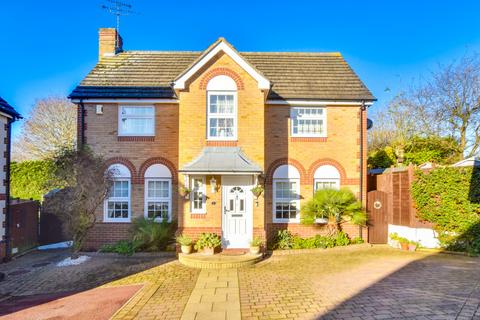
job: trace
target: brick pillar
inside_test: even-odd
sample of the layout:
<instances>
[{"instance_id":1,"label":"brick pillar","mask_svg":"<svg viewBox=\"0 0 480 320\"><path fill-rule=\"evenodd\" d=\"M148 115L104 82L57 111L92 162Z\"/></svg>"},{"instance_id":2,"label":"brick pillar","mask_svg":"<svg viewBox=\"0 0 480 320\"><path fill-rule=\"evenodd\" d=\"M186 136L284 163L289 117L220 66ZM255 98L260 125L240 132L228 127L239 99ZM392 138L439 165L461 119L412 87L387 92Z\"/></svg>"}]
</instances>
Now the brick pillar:
<instances>
[{"instance_id":1,"label":"brick pillar","mask_svg":"<svg viewBox=\"0 0 480 320\"><path fill-rule=\"evenodd\" d=\"M117 53L123 51L123 41L121 37L115 28L99 28L99 60L103 58L109 56L113 56Z\"/></svg>"}]
</instances>

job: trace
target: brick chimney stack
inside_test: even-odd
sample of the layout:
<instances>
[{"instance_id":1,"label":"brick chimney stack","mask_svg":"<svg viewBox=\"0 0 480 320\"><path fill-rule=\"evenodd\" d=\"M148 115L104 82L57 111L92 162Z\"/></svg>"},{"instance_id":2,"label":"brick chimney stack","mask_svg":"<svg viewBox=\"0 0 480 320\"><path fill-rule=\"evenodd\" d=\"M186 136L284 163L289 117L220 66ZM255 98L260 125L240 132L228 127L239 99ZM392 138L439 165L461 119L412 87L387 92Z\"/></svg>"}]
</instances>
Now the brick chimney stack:
<instances>
[{"instance_id":1,"label":"brick chimney stack","mask_svg":"<svg viewBox=\"0 0 480 320\"><path fill-rule=\"evenodd\" d=\"M123 41L121 37L115 28L99 28L99 60L104 57L113 56L117 53L123 51Z\"/></svg>"}]
</instances>

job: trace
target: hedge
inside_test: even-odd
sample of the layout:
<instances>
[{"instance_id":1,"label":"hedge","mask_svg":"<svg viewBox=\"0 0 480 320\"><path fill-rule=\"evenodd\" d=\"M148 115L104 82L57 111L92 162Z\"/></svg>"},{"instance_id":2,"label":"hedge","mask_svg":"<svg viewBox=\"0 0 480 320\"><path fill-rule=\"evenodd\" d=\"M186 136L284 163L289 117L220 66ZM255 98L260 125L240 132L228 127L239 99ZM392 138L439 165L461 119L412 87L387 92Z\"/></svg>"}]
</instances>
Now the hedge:
<instances>
[{"instance_id":1,"label":"hedge","mask_svg":"<svg viewBox=\"0 0 480 320\"><path fill-rule=\"evenodd\" d=\"M480 254L480 168L464 167L446 167L432 170L428 173L417 170L415 174L416 178L412 185L412 196L416 204L417 214L420 219L431 222L435 225L435 229L439 232L439 239L442 246L450 250L461 251L467 251L473 254Z\"/></svg>"},{"instance_id":2,"label":"hedge","mask_svg":"<svg viewBox=\"0 0 480 320\"><path fill-rule=\"evenodd\" d=\"M25 161L11 164L11 196L15 198L27 199L42 200L43 195L49 191L48 185L53 177L52 175L54 167L52 161L42 160L36 161Z\"/></svg>"}]
</instances>

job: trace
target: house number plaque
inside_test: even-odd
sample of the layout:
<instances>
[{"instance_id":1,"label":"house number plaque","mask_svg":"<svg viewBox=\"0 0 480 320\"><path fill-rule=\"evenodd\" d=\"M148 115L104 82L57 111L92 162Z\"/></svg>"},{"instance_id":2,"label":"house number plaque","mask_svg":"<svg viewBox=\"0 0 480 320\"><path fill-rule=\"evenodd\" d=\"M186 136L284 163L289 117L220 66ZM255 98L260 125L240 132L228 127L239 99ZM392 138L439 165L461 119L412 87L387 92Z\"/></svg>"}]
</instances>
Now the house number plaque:
<instances>
[{"instance_id":1,"label":"house number plaque","mask_svg":"<svg viewBox=\"0 0 480 320\"><path fill-rule=\"evenodd\" d=\"M377 210L381 208L382 207L382 203L378 200L376 200L373 205L376 210L377 208Z\"/></svg>"}]
</instances>

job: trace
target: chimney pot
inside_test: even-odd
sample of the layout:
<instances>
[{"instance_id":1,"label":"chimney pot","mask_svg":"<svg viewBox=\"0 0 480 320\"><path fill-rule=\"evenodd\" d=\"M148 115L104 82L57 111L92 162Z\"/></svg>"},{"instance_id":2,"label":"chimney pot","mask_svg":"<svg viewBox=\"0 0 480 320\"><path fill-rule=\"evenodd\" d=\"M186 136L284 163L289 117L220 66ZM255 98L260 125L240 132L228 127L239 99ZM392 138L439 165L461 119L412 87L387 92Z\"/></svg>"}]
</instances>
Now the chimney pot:
<instances>
[{"instance_id":1,"label":"chimney pot","mask_svg":"<svg viewBox=\"0 0 480 320\"><path fill-rule=\"evenodd\" d=\"M123 41L121 37L115 28L99 28L99 60L104 57L113 56L119 52L123 51Z\"/></svg>"}]
</instances>

